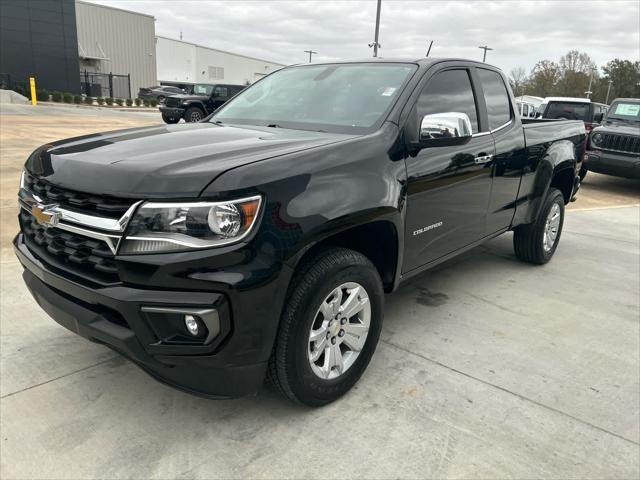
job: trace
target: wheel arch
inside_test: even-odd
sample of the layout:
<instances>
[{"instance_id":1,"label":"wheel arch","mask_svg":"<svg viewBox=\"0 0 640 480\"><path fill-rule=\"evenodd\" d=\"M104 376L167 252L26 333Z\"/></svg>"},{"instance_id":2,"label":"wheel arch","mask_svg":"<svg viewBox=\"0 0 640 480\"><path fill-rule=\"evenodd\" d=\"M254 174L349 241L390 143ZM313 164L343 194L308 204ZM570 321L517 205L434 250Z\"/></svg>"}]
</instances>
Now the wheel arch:
<instances>
[{"instance_id":1,"label":"wheel arch","mask_svg":"<svg viewBox=\"0 0 640 480\"><path fill-rule=\"evenodd\" d=\"M378 219L343 228L324 234L302 248L294 258L287 262L293 269L297 269L321 250L333 247L347 248L358 252L367 257L377 269L386 292L392 291L397 283L396 278L399 267L400 244L401 240L397 223L388 219Z\"/></svg>"}]
</instances>

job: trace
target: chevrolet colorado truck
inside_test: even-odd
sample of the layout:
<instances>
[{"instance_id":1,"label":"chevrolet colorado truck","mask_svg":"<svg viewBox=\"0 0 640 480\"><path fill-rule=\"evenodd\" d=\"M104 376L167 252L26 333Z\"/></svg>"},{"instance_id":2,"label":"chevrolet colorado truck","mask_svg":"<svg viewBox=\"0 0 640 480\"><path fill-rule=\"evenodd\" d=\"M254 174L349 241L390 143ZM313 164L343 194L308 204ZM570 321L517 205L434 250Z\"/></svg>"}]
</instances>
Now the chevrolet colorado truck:
<instances>
[{"instance_id":1,"label":"chevrolet colorado truck","mask_svg":"<svg viewBox=\"0 0 640 480\"><path fill-rule=\"evenodd\" d=\"M347 392L359 379L373 355L382 328L384 295L415 275L503 233L512 231L516 257L532 264L545 264L555 254L562 231L565 205L573 199L580 185L577 174L584 151L585 129L582 121L520 119L504 73L486 64L466 60L425 58L417 60L367 60L286 67L259 80L202 122L132 129L73 138L38 147L27 159L19 191L21 231L14 240L15 251L24 268L23 278L36 301L54 320L71 331L122 353L160 381L190 392L213 397L234 397L257 392L267 376L276 389L292 400L315 406L329 403Z\"/></svg>"},{"instance_id":2,"label":"chevrolet colorado truck","mask_svg":"<svg viewBox=\"0 0 640 480\"><path fill-rule=\"evenodd\" d=\"M588 140L588 150L580 174L582 180L588 171L634 179L640 179L640 99L621 98L614 100L601 125L593 129Z\"/></svg>"}]
</instances>

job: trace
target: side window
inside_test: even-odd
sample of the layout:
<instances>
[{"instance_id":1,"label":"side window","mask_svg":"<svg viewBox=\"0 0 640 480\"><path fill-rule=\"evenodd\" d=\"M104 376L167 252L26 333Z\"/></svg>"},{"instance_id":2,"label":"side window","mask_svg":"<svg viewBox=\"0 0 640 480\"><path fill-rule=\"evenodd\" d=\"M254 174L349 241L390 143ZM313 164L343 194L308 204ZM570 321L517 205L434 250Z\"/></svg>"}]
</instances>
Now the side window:
<instances>
[{"instance_id":1,"label":"side window","mask_svg":"<svg viewBox=\"0 0 640 480\"><path fill-rule=\"evenodd\" d=\"M214 95L217 97L221 97L226 98L227 96L227 87L218 87L220 86L216 87L214 91Z\"/></svg>"},{"instance_id":2,"label":"side window","mask_svg":"<svg viewBox=\"0 0 640 480\"><path fill-rule=\"evenodd\" d=\"M510 104L507 90L501 76L496 72L484 69L478 69L478 74L483 88L485 101L487 109L490 130L498 128L511 120Z\"/></svg>"},{"instance_id":3,"label":"side window","mask_svg":"<svg viewBox=\"0 0 640 480\"><path fill-rule=\"evenodd\" d=\"M468 72L465 70L448 70L436 74L425 87L418 98L417 107L418 118L422 119L424 115L449 112L456 112L468 114L472 127L472 132L478 132L478 118L475 100Z\"/></svg>"}]
</instances>

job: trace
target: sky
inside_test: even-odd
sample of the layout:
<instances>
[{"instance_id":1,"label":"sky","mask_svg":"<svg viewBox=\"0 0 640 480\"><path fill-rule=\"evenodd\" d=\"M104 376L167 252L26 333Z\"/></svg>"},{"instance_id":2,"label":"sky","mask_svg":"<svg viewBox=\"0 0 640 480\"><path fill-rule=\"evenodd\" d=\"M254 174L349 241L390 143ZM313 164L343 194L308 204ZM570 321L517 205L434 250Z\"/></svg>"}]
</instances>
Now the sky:
<instances>
[{"instance_id":1,"label":"sky","mask_svg":"<svg viewBox=\"0 0 640 480\"><path fill-rule=\"evenodd\" d=\"M640 60L640 0L617 0L483 1L382 0L379 56L388 58L405 57L425 57L430 40L434 41L430 57L457 57L481 60L483 52L478 46L487 45L495 50L487 52L487 61L508 72L515 67L523 67L528 73L539 59L557 60L570 49L587 52L599 67L614 58ZM181 31L185 41L286 64L308 62L307 49L317 51L313 61L370 57L373 51L367 45L374 40L376 1L339 0L335 1L290 0L228 1L186 0L89 0L97 3L153 15L156 19L156 34L178 39Z\"/></svg>"}]
</instances>

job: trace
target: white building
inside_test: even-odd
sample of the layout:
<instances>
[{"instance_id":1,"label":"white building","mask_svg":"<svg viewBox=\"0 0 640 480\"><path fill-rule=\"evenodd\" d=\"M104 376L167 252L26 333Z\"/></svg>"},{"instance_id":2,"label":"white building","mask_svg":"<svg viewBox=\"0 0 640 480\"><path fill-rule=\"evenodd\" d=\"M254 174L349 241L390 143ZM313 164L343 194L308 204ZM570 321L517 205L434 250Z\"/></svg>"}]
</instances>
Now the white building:
<instances>
[{"instance_id":1,"label":"white building","mask_svg":"<svg viewBox=\"0 0 640 480\"><path fill-rule=\"evenodd\" d=\"M223 83L245 85L252 83L269 73L280 68L284 65L264 60L215 49L192 43L161 36L156 36L156 52L157 78L159 83Z\"/></svg>"}]
</instances>

